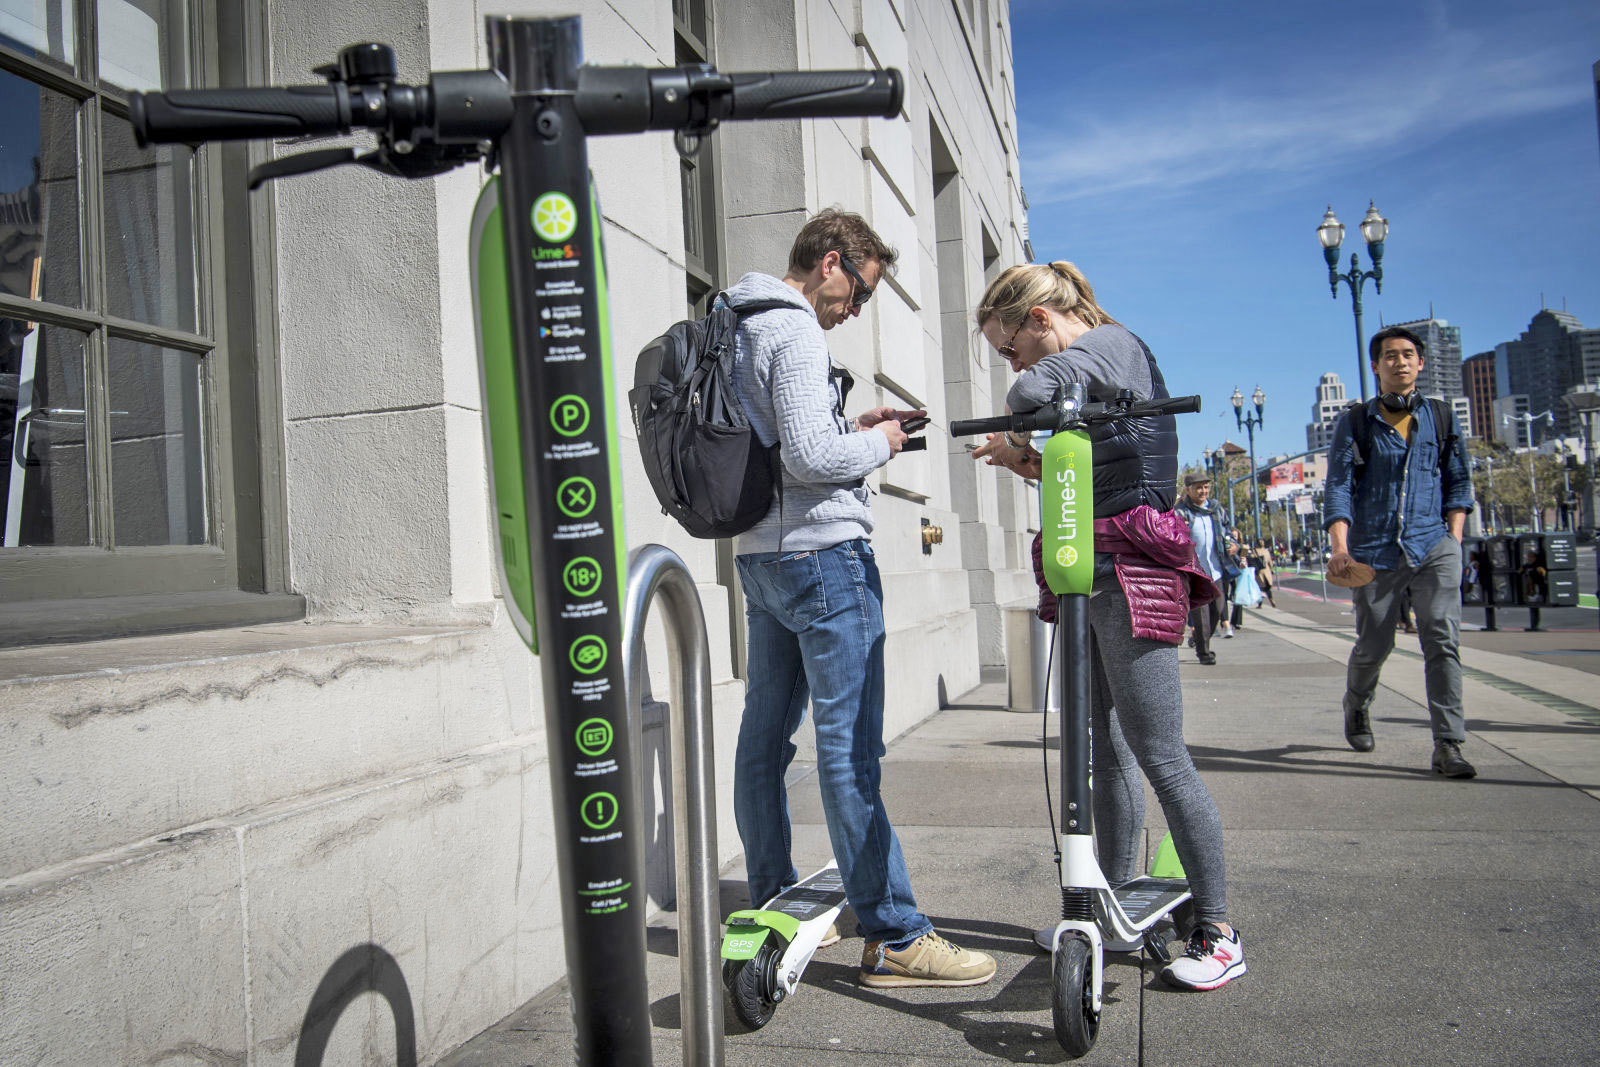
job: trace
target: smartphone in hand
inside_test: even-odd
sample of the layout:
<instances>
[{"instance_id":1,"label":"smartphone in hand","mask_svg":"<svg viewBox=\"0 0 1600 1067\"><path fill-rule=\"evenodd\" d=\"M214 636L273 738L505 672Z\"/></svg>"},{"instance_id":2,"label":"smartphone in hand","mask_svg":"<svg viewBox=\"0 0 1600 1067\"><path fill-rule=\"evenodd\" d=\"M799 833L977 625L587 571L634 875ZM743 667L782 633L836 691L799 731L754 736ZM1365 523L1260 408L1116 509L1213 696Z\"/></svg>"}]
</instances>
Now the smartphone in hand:
<instances>
[{"instance_id":1,"label":"smartphone in hand","mask_svg":"<svg viewBox=\"0 0 1600 1067\"><path fill-rule=\"evenodd\" d=\"M918 433L927 427L931 421L929 417L925 416L920 416L905 420L901 424L902 431L908 435Z\"/></svg>"}]
</instances>

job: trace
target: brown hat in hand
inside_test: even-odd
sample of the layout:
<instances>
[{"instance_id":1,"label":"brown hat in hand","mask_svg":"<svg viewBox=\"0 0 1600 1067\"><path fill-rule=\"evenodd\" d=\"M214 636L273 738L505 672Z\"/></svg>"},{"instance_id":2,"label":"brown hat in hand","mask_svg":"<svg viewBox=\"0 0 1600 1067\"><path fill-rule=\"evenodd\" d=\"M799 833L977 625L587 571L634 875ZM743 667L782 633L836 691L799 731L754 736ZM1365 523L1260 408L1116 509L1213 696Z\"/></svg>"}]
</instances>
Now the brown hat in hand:
<instances>
[{"instance_id":1,"label":"brown hat in hand","mask_svg":"<svg viewBox=\"0 0 1600 1067\"><path fill-rule=\"evenodd\" d=\"M1327 581L1341 587L1354 589L1365 585L1372 581L1375 576L1375 571L1371 566L1351 559L1341 574L1335 576L1330 567L1327 573Z\"/></svg>"}]
</instances>

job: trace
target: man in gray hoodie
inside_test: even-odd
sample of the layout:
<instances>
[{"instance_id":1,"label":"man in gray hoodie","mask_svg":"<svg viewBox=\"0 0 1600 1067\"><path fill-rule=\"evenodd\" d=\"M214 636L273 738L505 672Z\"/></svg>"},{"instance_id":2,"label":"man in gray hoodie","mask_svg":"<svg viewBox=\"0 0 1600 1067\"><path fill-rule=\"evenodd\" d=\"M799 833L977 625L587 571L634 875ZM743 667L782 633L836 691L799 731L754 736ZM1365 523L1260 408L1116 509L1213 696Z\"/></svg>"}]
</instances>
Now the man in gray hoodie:
<instances>
[{"instance_id":1,"label":"man in gray hoodie","mask_svg":"<svg viewBox=\"0 0 1600 1067\"><path fill-rule=\"evenodd\" d=\"M748 273L725 294L733 306L775 300L790 306L751 314L741 321L735 347L734 387L763 445L780 444L781 484L769 515L735 540L736 563L747 604L748 682L735 763L734 802L752 902L758 906L799 880L791 856L785 772L797 749L790 740L812 705L822 799L834 855L865 946L859 981L867 986L974 985L990 980L996 965L988 955L958 948L939 936L915 903L901 849L880 797L884 693L882 588L870 542L873 523L865 477L900 451L907 437L900 422L926 413L878 406L848 420L843 413L850 375L833 367L823 333L857 315L897 256L856 214L827 209L808 221L795 240L784 278Z\"/></svg>"}]
</instances>

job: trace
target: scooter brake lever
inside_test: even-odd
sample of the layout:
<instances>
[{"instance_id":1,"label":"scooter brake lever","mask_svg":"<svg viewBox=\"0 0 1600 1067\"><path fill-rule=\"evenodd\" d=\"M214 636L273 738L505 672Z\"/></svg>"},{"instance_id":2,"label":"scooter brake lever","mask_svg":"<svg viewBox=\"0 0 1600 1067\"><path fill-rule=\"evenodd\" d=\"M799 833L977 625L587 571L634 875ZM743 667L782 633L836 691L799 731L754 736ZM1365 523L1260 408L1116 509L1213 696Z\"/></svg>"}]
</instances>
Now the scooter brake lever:
<instances>
[{"instance_id":1,"label":"scooter brake lever","mask_svg":"<svg viewBox=\"0 0 1600 1067\"><path fill-rule=\"evenodd\" d=\"M249 173L248 188L253 191L266 182L280 178L313 172L357 161L356 150L347 146L295 154L271 160L253 167Z\"/></svg>"}]
</instances>

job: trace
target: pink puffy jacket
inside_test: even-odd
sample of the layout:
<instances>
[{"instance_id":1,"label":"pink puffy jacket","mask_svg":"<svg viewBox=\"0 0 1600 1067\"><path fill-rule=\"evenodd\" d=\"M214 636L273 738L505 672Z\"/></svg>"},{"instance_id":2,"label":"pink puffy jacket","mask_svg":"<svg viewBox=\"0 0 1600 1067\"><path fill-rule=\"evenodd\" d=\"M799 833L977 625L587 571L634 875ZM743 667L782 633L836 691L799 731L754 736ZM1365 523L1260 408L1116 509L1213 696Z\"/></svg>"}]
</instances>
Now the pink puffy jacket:
<instances>
[{"instance_id":1,"label":"pink puffy jacket","mask_svg":"<svg viewBox=\"0 0 1600 1067\"><path fill-rule=\"evenodd\" d=\"M1112 554L1117 577L1130 606L1133 635L1175 645L1181 642L1189 611L1221 596L1220 588L1197 566L1187 524L1173 512L1159 512L1145 504L1095 522L1095 551ZM1055 622L1055 596L1045 584L1042 566L1042 535L1037 535L1033 545L1034 572L1040 591L1038 614L1045 622Z\"/></svg>"}]
</instances>

